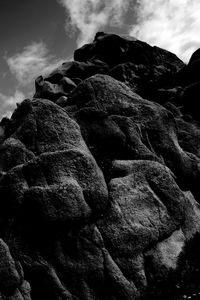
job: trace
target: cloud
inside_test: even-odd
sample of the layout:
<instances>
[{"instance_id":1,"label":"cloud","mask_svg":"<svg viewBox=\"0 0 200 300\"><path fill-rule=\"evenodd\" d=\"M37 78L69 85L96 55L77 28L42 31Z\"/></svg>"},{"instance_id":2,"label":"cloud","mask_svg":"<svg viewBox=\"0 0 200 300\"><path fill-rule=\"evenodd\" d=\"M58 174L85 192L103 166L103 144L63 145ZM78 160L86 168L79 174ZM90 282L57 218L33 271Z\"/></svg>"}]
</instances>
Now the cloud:
<instances>
[{"instance_id":1,"label":"cloud","mask_svg":"<svg viewBox=\"0 0 200 300\"><path fill-rule=\"evenodd\" d=\"M63 61L55 59L52 55L50 55L48 50L46 46L43 42L35 42L23 48L22 52L14 54L13 56L5 58L11 72L17 79L20 86L25 86L30 83L38 76L50 72L59 65Z\"/></svg>"},{"instance_id":2,"label":"cloud","mask_svg":"<svg viewBox=\"0 0 200 300\"><path fill-rule=\"evenodd\" d=\"M130 35L143 40L153 45L157 45L175 53L182 59L187 62L193 52L200 47L200 41L199 37L200 27L200 1L198 0L138 0L137 11L137 25L134 25L129 33Z\"/></svg>"},{"instance_id":3,"label":"cloud","mask_svg":"<svg viewBox=\"0 0 200 300\"><path fill-rule=\"evenodd\" d=\"M200 32L200 0L111 0L58 0L64 7L67 13L66 31L69 35L69 22L71 25L70 30L74 28L79 30L78 47L92 40L96 32L103 29L107 26L112 25L123 27L123 23L128 13L129 17L130 29L128 29L128 34L137 38L145 41L150 44L159 46L177 54L182 59L187 62L192 53L200 46L199 32ZM137 16L137 21L135 18L135 13ZM132 15L132 23L131 20L131 13Z\"/></svg>"},{"instance_id":4,"label":"cloud","mask_svg":"<svg viewBox=\"0 0 200 300\"><path fill-rule=\"evenodd\" d=\"M78 39L78 46L80 46L91 41L94 37L95 33L102 28L107 25L113 25L118 26L122 25L123 17L128 8L130 0L109 0L111 1L103 0L58 0L63 5L66 10L68 16L69 16L72 27L78 29L80 33ZM69 23L66 23L66 29L69 34Z\"/></svg>"},{"instance_id":5,"label":"cloud","mask_svg":"<svg viewBox=\"0 0 200 300\"><path fill-rule=\"evenodd\" d=\"M0 104L1 110L0 115L0 119L5 116L10 117L13 111L16 107L16 103L18 103L25 99L25 95L20 90L16 90L14 94L14 95L9 96L2 93L0 93Z\"/></svg>"}]
</instances>

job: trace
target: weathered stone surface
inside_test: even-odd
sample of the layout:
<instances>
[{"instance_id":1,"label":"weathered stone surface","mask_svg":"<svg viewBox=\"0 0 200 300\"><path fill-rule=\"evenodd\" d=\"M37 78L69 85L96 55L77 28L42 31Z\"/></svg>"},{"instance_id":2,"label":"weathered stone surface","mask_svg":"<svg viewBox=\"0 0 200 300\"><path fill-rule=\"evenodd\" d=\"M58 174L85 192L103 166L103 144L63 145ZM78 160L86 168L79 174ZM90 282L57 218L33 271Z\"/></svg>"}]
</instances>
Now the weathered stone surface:
<instances>
[{"instance_id":1,"label":"weathered stone surface","mask_svg":"<svg viewBox=\"0 0 200 300\"><path fill-rule=\"evenodd\" d=\"M62 107L65 107L67 104L67 99L69 99L65 96L61 96L56 102L56 104Z\"/></svg>"},{"instance_id":2,"label":"weathered stone surface","mask_svg":"<svg viewBox=\"0 0 200 300\"><path fill-rule=\"evenodd\" d=\"M24 215L27 219L27 222L32 222L36 225L41 222L48 225L50 223L61 224L65 223L74 224L85 223L91 218L93 210L94 215L104 212L108 205L107 200L107 191L102 174L92 157L86 153L72 150L70 151L66 151L46 154L39 157L41 158L33 163L40 174L43 174L43 179L40 183L45 182L49 185L46 187L40 187L39 178L32 177L31 170L33 170L34 166L28 165L24 166L23 173L28 177L25 177L29 184L30 189L24 191ZM37 214L37 219L34 218Z\"/></svg>"},{"instance_id":3,"label":"weathered stone surface","mask_svg":"<svg viewBox=\"0 0 200 300\"><path fill-rule=\"evenodd\" d=\"M67 96L69 92L75 88L76 86L76 84L69 78L63 76L58 82L59 83L52 83L47 80L43 80L45 79L41 76L40 76L36 79L35 84L36 92L34 96L34 98L39 98L52 100L54 102L63 96Z\"/></svg>"},{"instance_id":4,"label":"weathered stone surface","mask_svg":"<svg viewBox=\"0 0 200 300\"><path fill-rule=\"evenodd\" d=\"M183 150L192 153L198 157L199 159L200 157L200 129L198 125L192 118L192 117L189 119L177 117L176 122L178 126L178 139L181 146Z\"/></svg>"},{"instance_id":5,"label":"weathered stone surface","mask_svg":"<svg viewBox=\"0 0 200 300\"><path fill-rule=\"evenodd\" d=\"M162 239L166 235L170 235L176 228L183 217L183 212L184 214L182 203L184 201L180 192L176 189L172 187L173 181L168 174L167 169L158 163L149 161L137 160L139 161L129 161L129 166L131 166L131 171L130 175L113 179L110 183L110 193L112 205L113 218L108 217L108 221L104 220L102 222L105 226L105 233L104 233L107 245L115 255L121 256L123 252L131 255L131 253L138 254L156 240ZM167 198L163 204L159 199L159 195L163 194L164 193ZM166 190L170 180L171 186L171 191L176 194L169 195L170 190ZM157 189L156 191L154 186L156 180L157 182ZM124 229L124 235L122 233Z\"/></svg>"},{"instance_id":6,"label":"weathered stone surface","mask_svg":"<svg viewBox=\"0 0 200 300\"><path fill-rule=\"evenodd\" d=\"M86 150L86 146L82 138L79 130L79 126L73 120L69 118L65 111L57 105L48 100L42 99L37 99L32 101L26 100L19 105L18 109L14 113L11 119L11 121L7 129L8 135L16 139L18 139L31 151L35 154L39 154L48 151L53 151L72 148L73 147L79 147Z\"/></svg>"},{"instance_id":7,"label":"weathered stone surface","mask_svg":"<svg viewBox=\"0 0 200 300\"><path fill-rule=\"evenodd\" d=\"M10 292L12 293L20 284L20 277L16 269L15 261L14 260L11 255L8 247L5 242L1 239L0 240L0 279L1 277L0 285L0 289L1 291L9 293Z\"/></svg>"},{"instance_id":8,"label":"weathered stone surface","mask_svg":"<svg viewBox=\"0 0 200 300\"><path fill-rule=\"evenodd\" d=\"M172 114L161 105L145 100L132 91L125 85L115 80L109 76L101 75L96 75L82 82L74 91L68 99L68 105L72 104L76 106L77 111L74 115L81 128L83 136L90 148L93 154L102 168L109 160L116 159L147 159L154 160L165 163L175 174L183 189L194 188L198 186L199 176L199 161L197 157L183 151L178 142L178 133L175 119ZM108 164L105 175L108 175Z\"/></svg>"},{"instance_id":9,"label":"weathered stone surface","mask_svg":"<svg viewBox=\"0 0 200 300\"><path fill-rule=\"evenodd\" d=\"M164 99L160 100L157 94L160 86L162 86L166 82L165 78L170 76L170 70L165 66L161 65L139 64L137 65L128 61L127 63L120 64L111 69L108 74L112 77L124 83L128 86L135 92L141 96L148 99L153 99L153 101L157 101L163 103Z\"/></svg>"},{"instance_id":10,"label":"weathered stone surface","mask_svg":"<svg viewBox=\"0 0 200 300\"><path fill-rule=\"evenodd\" d=\"M152 47L146 43L129 37L129 38L112 34L106 34L102 32L96 34L94 41L90 44L88 44L79 49L75 51L74 56L75 61L85 61L89 60L94 57L106 62L110 66L116 65L121 63L130 61L136 64L145 64L160 65L162 64L167 66L173 70L177 71L185 65L173 54L165 50L161 49L157 47Z\"/></svg>"},{"instance_id":11,"label":"weathered stone surface","mask_svg":"<svg viewBox=\"0 0 200 300\"><path fill-rule=\"evenodd\" d=\"M20 279L17 271L15 265L15 263L10 253L7 245L1 239L0 244L0 254L1 260L0 267L1 285L1 289L11 289L15 288L19 285Z\"/></svg>"},{"instance_id":12,"label":"weathered stone surface","mask_svg":"<svg viewBox=\"0 0 200 300\"><path fill-rule=\"evenodd\" d=\"M62 96L67 96L67 93L65 93L61 86L57 84L53 84L49 82L44 80L42 76L40 76L36 79L35 84L35 86L36 92L34 96L34 98L40 98L52 100L54 102L59 98Z\"/></svg>"},{"instance_id":13,"label":"weathered stone surface","mask_svg":"<svg viewBox=\"0 0 200 300\"><path fill-rule=\"evenodd\" d=\"M63 63L60 67L55 70L46 77L45 76L45 81L47 81L51 83L56 83L60 81L58 80L63 80L64 76L70 78L73 82L74 78L78 78L82 80L87 78L93 75L98 74L107 73L108 69L108 67L105 63L100 60L96 59L93 59L93 60L85 62L79 62L75 61Z\"/></svg>"},{"instance_id":14,"label":"weathered stone surface","mask_svg":"<svg viewBox=\"0 0 200 300\"><path fill-rule=\"evenodd\" d=\"M135 92L139 94L146 83L144 79L143 81L136 70L134 63L127 62L129 63L120 64L111 69L109 73L110 76L120 81L125 83L127 85ZM142 70L142 67L143 66L139 65L141 68ZM143 73L144 75L146 74L144 73Z\"/></svg>"},{"instance_id":15,"label":"weathered stone surface","mask_svg":"<svg viewBox=\"0 0 200 300\"><path fill-rule=\"evenodd\" d=\"M87 220L91 213L91 208L95 213L99 213L105 210L107 206L107 189L101 172L89 151L85 152L81 149L73 149L72 145L72 149L45 153L25 164L17 166L1 177L0 190L3 196L1 200L0 206L7 207L8 212L15 213L17 208L25 201L26 204L24 214L27 218L27 222L31 220L36 224L40 221L52 222L75 221ZM35 218L36 214L39 217Z\"/></svg>"},{"instance_id":16,"label":"weathered stone surface","mask_svg":"<svg viewBox=\"0 0 200 300\"><path fill-rule=\"evenodd\" d=\"M30 284L26 281L24 280L21 286L20 285L20 290L22 295L24 299L25 300L31 300L31 295L30 297L31 289Z\"/></svg>"},{"instance_id":17,"label":"weathered stone surface","mask_svg":"<svg viewBox=\"0 0 200 300\"><path fill-rule=\"evenodd\" d=\"M123 176L111 180L110 185L111 208L108 212L104 219L98 222L98 226L104 240L106 247L124 274L127 274L128 278L135 283L141 288L148 284L148 271L155 275L163 270L165 277L168 274L166 269L176 268L178 260L178 256L182 250L186 240L190 238L200 229L200 217L198 205L196 201L186 197L174 182L171 172L164 166L156 162L139 160L137 161L115 161L113 168L118 169L118 176ZM149 264L149 259L151 255L153 266ZM193 232L191 234L191 228L195 228ZM150 252L145 252L150 248ZM143 261L140 259L143 255ZM137 260L140 264L136 264Z\"/></svg>"},{"instance_id":18,"label":"weathered stone surface","mask_svg":"<svg viewBox=\"0 0 200 300\"><path fill-rule=\"evenodd\" d=\"M27 149L24 144L23 144L18 140L13 138L9 138L5 140L5 142L0 145L0 170L3 171L7 171L12 168L20 164L22 164L34 158L35 156L32 152Z\"/></svg>"},{"instance_id":19,"label":"weathered stone surface","mask_svg":"<svg viewBox=\"0 0 200 300\"><path fill-rule=\"evenodd\" d=\"M32 100L26 99L17 108L10 119L3 119L0 124L0 298L4 300L61 300L111 300L158 299L170 300L174 297L183 297L181 293L166 293L160 286L175 276L179 266L180 256L183 263L187 250L186 246L200 231L200 194L199 190L200 170L200 140L198 106L199 78L199 50L195 52L188 65L184 65L174 54L132 38L110 34L98 33L93 41L74 52L75 61L64 63L50 74L36 79L36 92ZM199 260L194 258L192 266ZM173 283L176 288L178 279Z\"/></svg>"},{"instance_id":20,"label":"weathered stone surface","mask_svg":"<svg viewBox=\"0 0 200 300\"><path fill-rule=\"evenodd\" d=\"M160 242L154 247L149 251L145 253L145 258L147 262L148 268L147 266L148 277L155 281L159 279L163 279L163 277L167 277L168 273L172 270L170 269L176 270L179 256L183 251L185 243L185 237L181 229L178 230L173 232L173 234L168 238Z\"/></svg>"}]
</instances>

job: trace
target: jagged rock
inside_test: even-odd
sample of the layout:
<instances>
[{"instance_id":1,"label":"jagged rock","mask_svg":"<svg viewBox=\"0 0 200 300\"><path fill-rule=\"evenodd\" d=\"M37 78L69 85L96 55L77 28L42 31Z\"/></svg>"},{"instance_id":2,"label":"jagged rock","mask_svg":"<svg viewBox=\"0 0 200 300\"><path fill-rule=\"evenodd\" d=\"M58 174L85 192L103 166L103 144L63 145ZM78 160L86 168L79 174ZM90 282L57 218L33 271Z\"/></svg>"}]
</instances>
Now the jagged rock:
<instances>
[{"instance_id":1,"label":"jagged rock","mask_svg":"<svg viewBox=\"0 0 200 300\"><path fill-rule=\"evenodd\" d=\"M52 100L53 102L57 102L60 97L66 97L69 93L71 91L77 86L70 78L63 76L59 76L61 77L57 83L51 83L51 76L50 78L46 78L46 80L41 76L39 76L35 81L36 92L34 96L34 98L40 98Z\"/></svg>"},{"instance_id":2,"label":"jagged rock","mask_svg":"<svg viewBox=\"0 0 200 300\"><path fill-rule=\"evenodd\" d=\"M67 99L69 99L65 96L63 96L59 98L56 102L56 104L62 107L65 107L67 104Z\"/></svg>"},{"instance_id":3,"label":"jagged rock","mask_svg":"<svg viewBox=\"0 0 200 300\"><path fill-rule=\"evenodd\" d=\"M175 55L165 50L161 49L157 47L152 47L146 43L135 39L121 37L117 35L113 34L106 34L102 32L95 35L93 43L85 45L79 49L74 52L74 57L75 61L84 62L94 58L99 59L106 62L110 66L120 64L126 62L132 62L135 64L144 64L159 65L163 64L170 68L176 72L177 71L184 66L183 62L178 59Z\"/></svg>"},{"instance_id":4,"label":"jagged rock","mask_svg":"<svg viewBox=\"0 0 200 300\"><path fill-rule=\"evenodd\" d=\"M180 71L184 68L185 64L173 54L157 47L152 47L145 43L138 40L120 36L113 34L98 33L94 39L93 43L85 45L81 48L75 51L74 56L75 60L83 63L92 60L97 59L104 62L109 66L109 70L108 74L116 79L126 83L130 87L137 93L143 97L154 100L154 94L159 87L165 86L168 88L174 88L174 77L178 71Z\"/></svg>"},{"instance_id":5,"label":"jagged rock","mask_svg":"<svg viewBox=\"0 0 200 300\"><path fill-rule=\"evenodd\" d=\"M108 74L112 77L122 82L123 82L131 88L134 92L139 93L142 88L142 83L144 87L144 83L145 84L138 74L137 73L139 72L135 72L135 66L133 63L127 62L129 63L120 64L111 69Z\"/></svg>"},{"instance_id":6,"label":"jagged rock","mask_svg":"<svg viewBox=\"0 0 200 300\"><path fill-rule=\"evenodd\" d=\"M107 73L108 69L108 67L105 63L100 60L96 59L93 60L85 62L74 62L76 61L63 63L60 67L55 70L46 77L45 76L45 81L47 81L53 84L57 83L65 77L66 77L75 82L80 79L82 80L96 74Z\"/></svg>"},{"instance_id":7,"label":"jagged rock","mask_svg":"<svg viewBox=\"0 0 200 300\"><path fill-rule=\"evenodd\" d=\"M112 77L118 80L123 82L131 88L135 92L141 96L148 99L152 99L162 104L164 103L165 99L158 93L159 87L163 85L163 82L166 82L166 76L170 77L170 70L166 66L158 65L159 66L153 65L146 65L140 64L136 65L130 62L126 62L128 63L120 64L111 69L108 74ZM167 90L172 92L176 88L172 88ZM174 93L171 93L171 97L174 96ZM164 91L167 89L165 87Z\"/></svg>"},{"instance_id":8,"label":"jagged rock","mask_svg":"<svg viewBox=\"0 0 200 300\"><path fill-rule=\"evenodd\" d=\"M63 90L67 93L68 93L74 89L77 85L69 78L68 77L64 77L60 80L60 84L63 86Z\"/></svg>"},{"instance_id":9,"label":"jagged rock","mask_svg":"<svg viewBox=\"0 0 200 300\"><path fill-rule=\"evenodd\" d=\"M40 76L35 80L35 84L36 94L35 92L34 98L40 98L52 100L54 102L59 98L62 96L67 96L66 90L66 85L71 87L70 88L69 90L72 89L72 84L68 82L68 85L66 81L66 80L61 79L59 83L60 84L53 84L48 81L45 81L42 76ZM74 83L73 87L77 86Z\"/></svg>"},{"instance_id":10,"label":"jagged rock","mask_svg":"<svg viewBox=\"0 0 200 300\"><path fill-rule=\"evenodd\" d=\"M199 51L195 52L187 66L171 53L132 38L110 34L98 33L93 42L75 51L74 55L75 61L64 63L50 74L36 79L36 92L32 100L26 99L16 109L10 119L2 119L0 126L0 298L7 300L58 300L62 299L77 300L114 300L151 299L151 288L155 289L157 282L165 282L178 271L179 256L184 254L185 246L200 230L200 194L199 190L200 170L200 134L198 110L199 74Z\"/></svg>"}]
</instances>

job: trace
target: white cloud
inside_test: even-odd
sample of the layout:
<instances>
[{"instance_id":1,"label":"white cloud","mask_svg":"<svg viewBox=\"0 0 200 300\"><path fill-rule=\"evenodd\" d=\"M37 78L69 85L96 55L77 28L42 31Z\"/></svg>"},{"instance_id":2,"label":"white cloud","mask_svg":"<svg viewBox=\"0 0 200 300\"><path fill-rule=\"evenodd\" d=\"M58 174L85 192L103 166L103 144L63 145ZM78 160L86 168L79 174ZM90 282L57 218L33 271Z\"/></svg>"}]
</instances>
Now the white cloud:
<instances>
[{"instance_id":1,"label":"white cloud","mask_svg":"<svg viewBox=\"0 0 200 300\"><path fill-rule=\"evenodd\" d=\"M133 25L132 29L129 33L130 35L143 40L152 45L157 45L175 53L182 59L187 62L193 52L200 47L200 40L199 36L200 30L200 1L198 0L138 0L137 13L138 18L137 21L137 25Z\"/></svg>"},{"instance_id":2,"label":"white cloud","mask_svg":"<svg viewBox=\"0 0 200 300\"><path fill-rule=\"evenodd\" d=\"M50 72L60 64L61 64L61 60L56 60L51 54L50 56L47 48L43 42L38 43L34 42L23 49L23 51L14 55L10 57L5 58L12 74L16 75L16 78L21 86L25 86L30 83L38 76Z\"/></svg>"},{"instance_id":3,"label":"white cloud","mask_svg":"<svg viewBox=\"0 0 200 300\"><path fill-rule=\"evenodd\" d=\"M106 26L111 25L123 26L123 21L128 11L129 17L132 12L132 24L128 34L137 38L145 41L150 44L159 46L175 53L182 59L187 62L190 56L196 49L200 47L200 41L199 37L200 27L200 0L109 0L58 0L64 7L67 13L68 18L66 24L67 31L69 34L69 23L76 29L79 31L78 46L91 41L97 31L105 29ZM137 20L135 20L135 11L137 16Z\"/></svg>"},{"instance_id":4,"label":"white cloud","mask_svg":"<svg viewBox=\"0 0 200 300\"><path fill-rule=\"evenodd\" d=\"M86 43L91 41L94 37L95 33L106 25L116 25L121 26L124 14L127 11L130 0L109 0L111 1L103 0L59 0L60 3L65 7L66 11L69 16L72 27L78 29L80 33L78 39L78 47ZM69 24L67 22L66 28L69 33L69 27L68 29Z\"/></svg>"},{"instance_id":5,"label":"white cloud","mask_svg":"<svg viewBox=\"0 0 200 300\"><path fill-rule=\"evenodd\" d=\"M1 109L0 114L0 119L5 116L10 117L16 107L16 103L18 103L25 99L25 95L20 90L16 90L14 94L15 95L10 96L0 93L0 105Z\"/></svg>"}]
</instances>

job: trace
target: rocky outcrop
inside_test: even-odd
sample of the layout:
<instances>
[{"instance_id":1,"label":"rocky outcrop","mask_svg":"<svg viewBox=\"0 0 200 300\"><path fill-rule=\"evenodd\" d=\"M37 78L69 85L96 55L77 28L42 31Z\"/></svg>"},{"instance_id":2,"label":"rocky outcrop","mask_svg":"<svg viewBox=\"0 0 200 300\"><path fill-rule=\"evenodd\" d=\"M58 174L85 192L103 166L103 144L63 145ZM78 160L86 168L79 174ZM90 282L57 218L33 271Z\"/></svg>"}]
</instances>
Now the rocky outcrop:
<instances>
[{"instance_id":1,"label":"rocky outcrop","mask_svg":"<svg viewBox=\"0 0 200 300\"><path fill-rule=\"evenodd\" d=\"M0 126L0 298L8 300L38 300L42 299L105 300L162 299L158 283L166 283L179 269L179 256L183 262L188 249L185 245L193 240L200 232L200 194L199 190L200 170L200 131L196 97L199 87L199 82L196 66L199 60L198 50L192 57L187 67L172 53L137 40L110 34L98 33L93 42L75 51L73 62L67 62L45 77L40 76L36 80L36 91L32 100L26 99L17 107L10 119L2 119ZM164 291L166 299L173 299L174 295ZM177 278L174 283L174 288L182 283ZM184 295L181 291L178 296L182 299Z\"/></svg>"},{"instance_id":2,"label":"rocky outcrop","mask_svg":"<svg viewBox=\"0 0 200 300\"><path fill-rule=\"evenodd\" d=\"M30 286L28 282L24 280L24 274L21 265L19 261L15 261L11 255L8 247L5 242L1 239L0 240L0 276L1 280L0 285L1 294L0 292L1 299L8 299L13 300L18 299L27 300L31 299L30 294ZM7 294L7 297L3 296Z\"/></svg>"}]
</instances>

